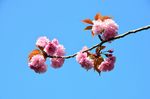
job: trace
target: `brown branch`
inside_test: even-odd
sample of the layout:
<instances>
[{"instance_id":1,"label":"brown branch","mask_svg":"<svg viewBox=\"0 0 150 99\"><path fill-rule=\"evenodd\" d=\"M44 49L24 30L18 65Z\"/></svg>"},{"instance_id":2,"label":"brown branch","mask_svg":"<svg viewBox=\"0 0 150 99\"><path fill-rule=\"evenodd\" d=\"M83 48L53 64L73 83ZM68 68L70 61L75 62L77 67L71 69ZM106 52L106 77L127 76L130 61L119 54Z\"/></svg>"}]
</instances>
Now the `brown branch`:
<instances>
[{"instance_id":1,"label":"brown branch","mask_svg":"<svg viewBox=\"0 0 150 99\"><path fill-rule=\"evenodd\" d=\"M94 49L98 47L98 46L102 46L103 43L104 45L104 43L112 41L118 39L122 38L130 34L136 33L144 30L150 29L150 25L146 25L148 26L145 26L132 30L129 31L119 35L111 39L105 41L101 41L100 43L95 45L88 49L84 51L83 52L83 53ZM63 58L67 59L75 57L77 54L76 52L75 54L67 56L49 56L47 57L54 58Z\"/></svg>"}]
</instances>

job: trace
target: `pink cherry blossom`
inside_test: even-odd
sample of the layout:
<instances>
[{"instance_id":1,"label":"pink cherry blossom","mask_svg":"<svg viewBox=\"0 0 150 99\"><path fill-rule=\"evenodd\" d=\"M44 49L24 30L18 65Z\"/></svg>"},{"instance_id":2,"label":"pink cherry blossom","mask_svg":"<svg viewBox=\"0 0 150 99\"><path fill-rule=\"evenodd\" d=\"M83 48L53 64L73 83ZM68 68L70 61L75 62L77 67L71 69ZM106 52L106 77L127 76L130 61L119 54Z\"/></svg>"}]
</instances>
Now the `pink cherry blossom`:
<instances>
[{"instance_id":1,"label":"pink cherry blossom","mask_svg":"<svg viewBox=\"0 0 150 99\"><path fill-rule=\"evenodd\" d=\"M58 40L54 39L52 42L58 45L57 46L55 53L52 55L57 56L64 56L65 54L65 50L64 46L58 43ZM62 66L64 63L65 59L63 58L52 58L51 61L52 64L50 65L54 68L58 68L62 67Z\"/></svg>"},{"instance_id":2,"label":"pink cherry blossom","mask_svg":"<svg viewBox=\"0 0 150 99\"><path fill-rule=\"evenodd\" d=\"M85 45L81 51L77 53L76 59L78 62L82 59L87 57L87 53L82 53L82 51L84 51L88 49Z\"/></svg>"},{"instance_id":3,"label":"pink cherry blossom","mask_svg":"<svg viewBox=\"0 0 150 99\"><path fill-rule=\"evenodd\" d=\"M57 45L55 43L51 42L50 42L45 46L44 51L45 51L47 55L53 56L57 49Z\"/></svg>"},{"instance_id":4,"label":"pink cherry blossom","mask_svg":"<svg viewBox=\"0 0 150 99\"><path fill-rule=\"evenodd\" d=\"M39 37L36 43L36 46L42 48L43 48L51 41L45 36L41 36L43 37Z\"/></svg>"},{"instance_id":5,"label":"pink cherry blossom","mask_svg":"<svg viewBox=\"0 0 150 99\"><path fill-rule=\"evenodd\" d=\"M47 68L47 65L45 64L45 60L43 56L41 55L34 55L31 59L28 64L31 69L32 69L37 73L42 73L46 72Z\"/></svg>"},{"instance_id":6,"label":"pink cherry blossom","mask_svg":"<svg viewBox=\"0 0 150 99\"><path fill-rule=\"evenodd\" d=\"M84 68L88 70L92 68L93 66L93 60L88 57L87 52L83 53L82 52L88 49L87 47L83 47L83 49L79 52L77 54L76 59L79 64Z\"/></svg>"},{"instance_id":7,"label":"pink cherry blossom","mask_svg":"<svg viewBox=\"0 0 150 99\"><path fill-rule=\"evenodd\" d=\"M79 62L83 68L85 68L87 70L91 69L93 66L93 61L89 58L82 58Z\"/></svg>"},{"instance_id":8,"label":"pink cherry blossom","mask_svg":"<svg viewBox=\"0 0 150 99\"><path fill-rule=\"evenodd\" d=\"M92 33L93 31L94 35L98 35L102 33L104 29L104 25L106 24L102 24L104 23L100 20L93 20Z\"/></svg>"},{"instance_id":9,"label":"pink cherry blossom","mask_svg":"<svg viewBox=\"0 0 150 99\"><path fill-rule=\"evenodd\" d=\"M65 59L63 58L52 58L51 61L52 64L50 65L54 68L60 68L64 63Z\"/></svg>"},{"instance_id":10,"label":"pink cherry blossom","mask_svg":"<svg viewBox=\"0 0 150 99\"><path fill-rule=\"evenodd\" d=\"M51 42L57 45L59 45L59 42L55 37Z\"/></svg>"},{"instance_id":11,"label":"pink cherry blossom","mask_svg":"<svg viewBox=\"0 0 150 99\"><path fill-rule=\"evenodd\" d=\"M111 39L112 38L116 36L117 34L118 29L118 25L111 19L106 19L104 22L105 26L104 24L105 28L104 26L104 31L102 35L102 39L105 40Z\"/></svg>"},{"instance_id":12,"label":"pink cherry blossom","mask_svg":"<svg viewBox=\"0 0 150 99\"><path fill-rule=\"evenodd\" d=\"M116 57L115 56L111 56L107 58L100 64L99 69L101 71L110 71L114 68L114 64L116 60Z\"/></svg>"},{"instance_id":13,"label":"pink cherry blossom","mask_svg":"<svg viewBox=\"0 0 150 99\"><path fill-rule=\"evenodd\" d=\"M119 27L115 21L111 19L108 19L104 20L105 25L110 27L116 30L118 30L118 26Z\"/></svg>"},{"instance_id":14,"label":"pink cherry blossom","mask_svg":"<svg viewBox=\"0 0 150 99\"><path fill-rule=\"evenodd\" d=\"M116 57L115 56L111 56L107 58L106 57L106 61L108 61L114 63L115 63L116 59Z\"/></svg>"},{"instance_id":15,"label":"pink cherry blossom","mask_svg":"<svg viewBox=\"0 0 150 99\"><path fill-rule=\"evenodd\" d=\"M65 54L65 49L63 45L59 45L58 44L57 49L55 53L56 56L64 56Z\"/></svg>"}]
</instances>

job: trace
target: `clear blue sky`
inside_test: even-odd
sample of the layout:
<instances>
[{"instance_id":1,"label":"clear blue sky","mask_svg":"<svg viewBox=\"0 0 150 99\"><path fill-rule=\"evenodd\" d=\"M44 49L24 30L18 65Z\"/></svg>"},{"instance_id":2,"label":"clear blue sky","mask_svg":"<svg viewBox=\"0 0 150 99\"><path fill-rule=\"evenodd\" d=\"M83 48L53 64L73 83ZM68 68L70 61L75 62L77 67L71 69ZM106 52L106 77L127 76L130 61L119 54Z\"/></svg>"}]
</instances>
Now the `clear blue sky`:
<instances>
[{"instance_id":1,"label":"clear blue sky","mask_svg":"<svg viewBox=\"0 0 150 99\"><path fill-rule=\"evenodd\" d=\"M35 44L36 40L39 36L46 36L51 39L55 38L59 39L60 43L64 45L66 49L67 55L74 53L78 51L85 45L89 47L100 42L96 37L92 38L89 31L84 31L85 24L81 23L81 20L87 18L92 18L97 12L101 12L104 15L108 15L113 16L115 21L119 24L119 33L123 33L129 30L137 28L146 25L150 24L150 1L148 0L0 0L0 46L1 57L0 58L1 63L0 68L0 99L150 99L150 61L149 63L150 49L150 30L140 32L137 34L129 36L123 39L117 40L110 44L109 43L109 48L114 48L117 59L114 70L110 72L103 73L100 78L97 73L92 70L88 72L82 68L80 66L75 60L75 58L66 60L62 68L55 70L49 66L48 71L44 74L36 74L35 72L28 68L27 61L27 57L29 52L35 48ZM48 60L46 64L51 64Z\"/></svg>"}]
</instances>

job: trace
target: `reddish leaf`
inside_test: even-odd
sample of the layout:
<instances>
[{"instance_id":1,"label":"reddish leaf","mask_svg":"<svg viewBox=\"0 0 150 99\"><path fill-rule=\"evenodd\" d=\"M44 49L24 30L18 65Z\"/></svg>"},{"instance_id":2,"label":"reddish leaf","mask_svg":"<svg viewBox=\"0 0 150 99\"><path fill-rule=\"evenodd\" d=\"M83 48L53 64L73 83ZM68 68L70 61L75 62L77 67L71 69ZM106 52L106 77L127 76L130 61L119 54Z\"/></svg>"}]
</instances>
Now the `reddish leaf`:
<instances>
[{"instance_id":1,"label":"reddish leaf","mask_svg":"<svg viewBox=\"0 0 150 99\"><path fill-rule=\"evenodd\" d=\"M96 57L96 55L94 54L89 53L88 56L89 58L94 60Z\"/></svg>"},{"instance_id":2,"label":"reddish leaf","mask_svg":"<svg viewBox=\"0 0 150 99\"><path fill-rule=\"evenodd\" d=\"M41 51L37 49L33 50L28 56L29 60L31 60L31 59L34 55L41 54Z\"/></svg>"},{"instance_id":3,"label":"reddish leaf","mask_svg":"<svg viewBox=\"0 0 150 99\"><path fill-rule=\"evenodd\" d=\"M103 63L104 60L101 56L97 58L97 64L100 65L102 61Z\"/></svg>"},{"instance_id":4,"label":"reddish leaf","mask_svg":"<svg viewBox=\"0 0 150 99\"><path fill-rule=\"evenodd\" d=\"M82 20L82 22L89 24L93 24L92 20L88 19L84 19L86 20Z\"/></svg>"},{"instance_id":5,"label":"reddish leaf","mask_svg":"<svg viewBox=\"0 0 150 99\"><path fill-rule=\"evenodd\" d=\"M100 55L100 47L97 47L96 50L96 54L99 55Z\"/></svg>"},{"instance_id":6,"label":"reddish leaf","mask_svg":"<svg viewBox=\"0 0 150 99\"><path fill-rule=\"evenodd\" d=\"M105 46L100 46L100 50L102 50L107 47Z\"/></svg>"},{"instance_id":7,"label":"reddish leaf","mask_svg":"<svg viewBox=\"0 0 150 99\"><path fill-rule=\"evenodd\" d=\"M99 13L97 13L95 17L95 20L101 19L102 17L103 16Z\"/></svg>"},{"instance_id":8,"label":"reddish leaf","mask_svg":"<svg viewBox=\"0 0 150 99\"><path fill-rule=\"evenodd\" d=\"M99 55L101 50L102 50L107 46L99 46L101 47L97 47L96 50L96 54Z\"/></svg>"},{"instance_id":9,"label":"reddish leaf","mask_svg":"<svg viewBox=\"0 0 150 99\"><path fill-rule=\"evenodd\" d=\"M101 20L103 21L107 19L111 19L111 17L107 16L103 16Z\"/></svg>"},{"instance_id":10,"label":"reddish leaf","mask_svg":"<svg viewBox=\"0 0 150 99\"><path fill-rule=\"evenodd\" d=\"M100 57L94 59L94 70L96 70L99 74L101 72L98 68L100 64L105 60L100 56Z\"/></svg>"},{"instance_id":11,"label":"reddish leaf","mask_svg":"<svg viewBox=\"0 0 150 99\"><path fill-rule=\"evenodd\" d=\"M91 30L92 28L92 26L88 26L83 30Z\"/></svg>"},{"instance_id":12,"label":"reddish leaf","mask_svg":"<svg viewBox=\"0 0 150 99\"><path fill-rule=\"evenodd\" d=\"M94 33L95 32L91 31L93 37L94 37Z\"/></svg>"}]
</instances>

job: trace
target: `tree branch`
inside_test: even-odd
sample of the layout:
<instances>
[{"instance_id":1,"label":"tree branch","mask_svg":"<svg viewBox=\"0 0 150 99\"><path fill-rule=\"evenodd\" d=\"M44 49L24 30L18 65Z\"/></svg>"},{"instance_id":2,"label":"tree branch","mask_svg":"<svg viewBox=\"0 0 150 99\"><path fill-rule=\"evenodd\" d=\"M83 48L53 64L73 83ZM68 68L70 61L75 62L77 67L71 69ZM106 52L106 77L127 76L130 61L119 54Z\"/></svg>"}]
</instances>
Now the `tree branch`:
<instances>
[{"instance_id":1,"label":"tree branch","mask_svg":"<svg viewBox=\"0 0 150 99\"><path fill-rule=\"evenodd\" d=\"M139 32L145 30L150 29L150 25L146 25L148 26L144 26L133 30L131 30L122 34L118 35L115 37L108 40L102 41L98 44L95 45L88 49L84 51L83 52L83 53L94 49L98 47L98 46L102 46L104 43L109 42L114 40L119 39L131 34ZM49 56L47 57L54 58L63 58L67 59L75 57L77 54L76 52L75 54L67 56Z\"/></svg>"}]
</instances>

